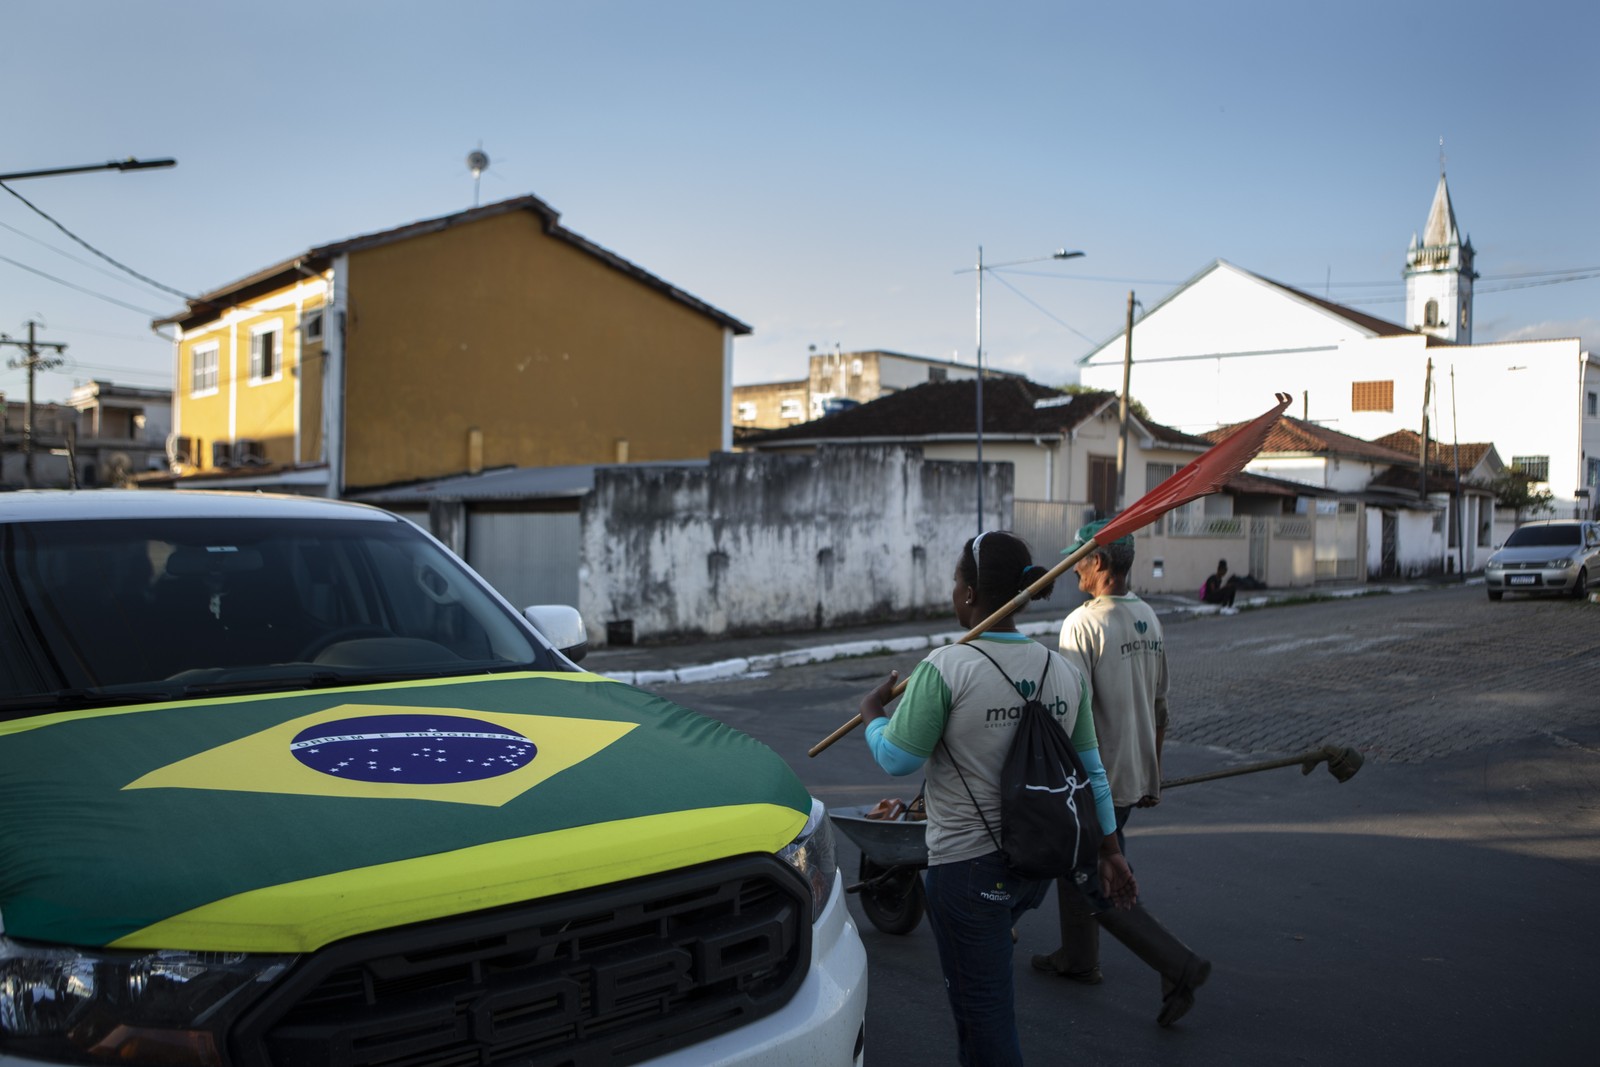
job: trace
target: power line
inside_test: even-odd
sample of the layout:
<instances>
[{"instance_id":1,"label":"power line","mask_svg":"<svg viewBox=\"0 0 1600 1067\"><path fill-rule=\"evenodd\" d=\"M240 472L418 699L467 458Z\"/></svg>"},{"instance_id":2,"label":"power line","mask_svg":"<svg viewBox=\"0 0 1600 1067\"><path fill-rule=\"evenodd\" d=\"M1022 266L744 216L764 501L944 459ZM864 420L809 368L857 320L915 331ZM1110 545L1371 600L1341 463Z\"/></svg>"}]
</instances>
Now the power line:
<instances>
[{"instance_id":1,"label":"power line","mask_svg":"<svg viewBox=\"0 0 1600 1067\"><path fill-rule=\"evenodd\" d=\"M170 345L173 339L153 332L142 335L128 334L110 331L97 330L83 327L69 327L55 327L57 333L78 334L124 340L137 341L165 346Z\"/></svg>"},{"instance_id":2,"label":"power line","mask_svg":"<svg viewBox=\"0 0 1600 1067\"><path fill-rule=\"evenodd\" d=\"M84 370L115 374L123 376L145 377L170 382L172 377L171 372L86 363L67 356L66 362L72 370Z\"/></svg>"},{"instance_id":3,"label":"power line","mask_svg":"<svg viewBox=\"0 0 1600 1067\"><path fill-rule=\"evenodd\" d=\"M1078 336L1090 344L1099 344L1097 340L1083 333L1046 309L1002 277L996 274L995 279L1000 282L1030 305L1050 319Z\"/></svg>"},{"instance_id":4,"label":"power line","mask_svg":"<svg viewBox=\"0 0 1600 1067\"><path fill-rule=\"evenodd\" d=\"M1561 281L1575 281L1600 276L1600 267L1587 267L1514 273L1499 275L1480 275L1478 281L1489 283L1534 278L1548 278L1553 280L1542 284L1554 284ZM1180 286L1184 282L1161 279L1146 279L1076 274L1067 275L1037 271L1012 269L1005 272L1070 281L1091 281L1154 286ZM1310 283L1294 282L1280 283L1309 292L1327 288L1374 288L1385 289L1404 285L1404 279L1386 279L1377 281L1349 281L1337 282L1319 281ZM1496 288L1479 291L1502 291Z\"/></svg>"},{"instance_id":5,"label":"power line","mask_svg":"<svg viewBox=\"0 0 1600 1067\"><path fill-rule=\"evenodd\" d=\"M149 285L189 301L195 298L180 290L166 285L136 271L96 248L68 229L65 226L4 183L0 181L0 187L90 252L128 274L139 279Z\"/></svg>"},{"instance_id":6,"label":"power line","mask_svg":"<svg viewBox=\"0 0 1600 1067\"><path fill-rule=\"evenodd\" d=\"M0 254L0 261L78 291L132 311L136 311L153 319L161 318L164 313L137 306L58 277Z\"/></svg>"},{"instance_id":7,"label":"power line","mask_svg":"<svg viewBox=\"0 0 1600 1067\"><path fill-rule=\"evenodd\" d=\"M0 227L37 244L69 260L95 272L114 279L120 283L132 286L136 283L121 275L73 255L32 234L0 221Z\"/></svg>"}]
</instances>

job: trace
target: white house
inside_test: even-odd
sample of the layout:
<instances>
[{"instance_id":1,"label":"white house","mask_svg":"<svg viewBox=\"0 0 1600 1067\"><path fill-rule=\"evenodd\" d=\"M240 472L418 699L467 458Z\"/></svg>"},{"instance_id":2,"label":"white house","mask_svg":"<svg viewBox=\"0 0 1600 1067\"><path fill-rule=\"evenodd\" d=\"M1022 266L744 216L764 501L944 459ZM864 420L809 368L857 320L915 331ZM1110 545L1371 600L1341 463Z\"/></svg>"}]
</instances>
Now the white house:
<instances>
[{"instance_id":1,"label":"white house","mask_svg":"<svg viewBox=\"0 0 1600 1067\"><path fill-rule=\"evenodd\" d=\"M1183 505L1139 531L1134 588L1141 592L1195 592L1220 558L1230 558L1236 572L1279 587L1309 586L1320 580L1360 580L1359 500L1318 483L1239 475L1218 492ZM1108 392L1070 394L1020 378L998 378L985 381L982 451L985 467L1010 464L1015 496L985 498L985 525L1008 525L1032 545L1041 558L1069 545L1082 522L1117 511L1117 460L1122 430L1116 394ZM808 423L767 432L746 440L748 450L800 452L893 444L916 446L928 460L977 460L975 383L970 380L926 383ZM1130 414L1124 462L1124 501L1136 500L1211 447L1209 442ZM1403 462L1406 457L1369 445L1370 452Z\"/></svg>"},{"instance_id":2,"label":"white house","mask_svg":"<svg viewBox=\"0 0 1600 1067\"><path fill-rule=\"evenodd\" d=\"M1424 430L1432 440L1493 442L1500 456L1554 494L1559 512L1592 507L1600 490L1600 362L1574 338L1471 344L1473 250L1460 236L1442 175L1421 243L1415 236L1406 261L1406 327L1278 283L1218 259L1151 308L1133 329L1131 390L1158 419L1190 432L1253 418L1278 390L1294 394L1296 416L1358 438L1374 439L1402 429ZM1121 389L1125 341L1120 333L1078 361L1083 384L1102 389Z\"/></svg>"}]
</instances>

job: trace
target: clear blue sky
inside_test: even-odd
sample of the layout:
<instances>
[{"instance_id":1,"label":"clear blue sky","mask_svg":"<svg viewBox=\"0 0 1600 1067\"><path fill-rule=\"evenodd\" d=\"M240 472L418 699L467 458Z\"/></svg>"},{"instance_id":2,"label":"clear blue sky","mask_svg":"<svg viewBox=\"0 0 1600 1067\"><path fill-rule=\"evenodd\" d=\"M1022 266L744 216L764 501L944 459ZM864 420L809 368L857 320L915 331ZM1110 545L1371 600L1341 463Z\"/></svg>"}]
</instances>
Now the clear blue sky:
<instances>
[{"instance_id":1,"label":"clear blue sky","mask_svg":"<svg viewBox=\"0 0 1600 1067\"><path fill-rule=\"evenodd\" d=\"M973 262L980 243L990 263L1081 248L1086 258L989 277L983 301L987 360L1055 385L1075 380L1074 360L1120 329L1130 288L1147 307L1216 258L1395 320L1403 318L1401 271L1409 238L1423 227L1437 178L1441 136L1458 220L1479 252L1475 340L1574 335L1600 343L1600 278L1530 286L1527 273L1600 267L1600 82L1593 71L1600 7L1591 0L1297 3L831 2L374 2L281 6L210 2L9 0L0 18L6 84L0 172L170 155L176 169L17 181L11 186L103 252L176 290L201 293L325 242L471 207L474 187L463 158L480 143L493 160L480 189L484 203L532 192L558 209L564 224L755 327L734 346L736 383L801 377L809 345L973 358ZM31 317L68 346L66 367L39 380L40 399L64 399L75 379L170 386L171 346L150 333L151 317L29 272L28 267L160 315L181 309L182 300L126 278L0 192L0 331L18 337ZM0 391L20 399L26 378L0 364Z\"/></svg>"}]
</instances>

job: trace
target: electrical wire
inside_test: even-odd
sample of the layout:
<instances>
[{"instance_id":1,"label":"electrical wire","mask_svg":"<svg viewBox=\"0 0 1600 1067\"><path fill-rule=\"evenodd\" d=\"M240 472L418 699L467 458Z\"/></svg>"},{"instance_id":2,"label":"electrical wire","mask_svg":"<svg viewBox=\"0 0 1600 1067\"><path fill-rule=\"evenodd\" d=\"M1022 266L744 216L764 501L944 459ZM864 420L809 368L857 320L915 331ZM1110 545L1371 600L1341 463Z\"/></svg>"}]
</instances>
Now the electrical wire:
<instances>
[{"instance_id":1,"label":"electrical wire","mask_svg":"<svg viewBox=\"0 0 1600 1067\"><path fill-rule=\"evenodd\" d=\"M1489 284L1476 290L1493 292L1522 286L1492 287L1493 283L1531 278L1552 279L1535 284L1556 284L1560 282L1584 280L1600 275L1600 266L1594 267L1524 272L1499 275L1479 275L1478 281ZM986 267L992 274L998 274L1003 269L1008 273L1050 278L1060 281L1090 281L1153 286L1180 286L1182 281L1089 275ZM1281 283L1312 294L1318 289L1337 288L1364 288L1387 289L1403 285L1403 279L1388 279L1377 281L1358 281L1299 283Z\"/></svg>"},{"instance_id":2,"label":"electrical wire","mask_svg":"<svg viewBox=\"0 0 1600 1067\"><path fill-rule=\"evenodd\" d=\"M153 344L168 345L175 339L153 332L142 335L128 334L110 331L104 331L81 327L51 327L52 332L62 334L79 334L83 335L144 342Z\"/></svg>"},{"instance_id":3,"label":"electrical wire","mask_svg":"<svg viewBox=\"0 0 1600 1067\"><path fill-rule=\"evenodd\" d=\"M5 183L0 181L0 188L7 192L74 241L95 255L128 274L156 288L189 301L195 298L189 294L164 284L134 270L91 245L85 240L68 229L61 223L32 203Z\"/></svg>"},{"instance_id":4,"label":"electrical wire","mask_svg":"<svg viewBox=\"0 0 1600 1067\"><path fill-rule=\"evenodd\" d=\"M1076 335L1090 344L1099 344L1097 340L1085 334L1049 311L1002 277L995 275L995 280L999 282L1047 317Z\"/></svg>"},{"instance_id":5,"label":"electrical wire","mask_svg":"<svg viewBox=\"0 0 1600 1067\"><path fill-rule=\"evenodd\" d=\"M0 227L37 244L72 262L131 287L139 286L143 284L76 256L16 227L0 221Z\"/></svg>"},{"instance_id":6,"label":"electrical wire","mask_svg":"<svg viewBox=\"0 0 1600 1067\"><path fill-rule=\"evenodd\" d=\"M141 313L155 319L163 317L164 313L137 306L58 277L0 254L0 261L78 291L124 308Z\"/></svg>"},{"instance_id":7,"label":"electrical wire","mask_svg":"<svg viewBox=\"0 0 1600 1067\"><path fill-rule=\"evenodd\" d=\"M103 365L83 362L67 357L65 361L72 370L84 370L115 374L120 376L141 377L148 378L170 383L172 377L170 372L166 372L126 367Z\"/></svg>"}]
</instances>

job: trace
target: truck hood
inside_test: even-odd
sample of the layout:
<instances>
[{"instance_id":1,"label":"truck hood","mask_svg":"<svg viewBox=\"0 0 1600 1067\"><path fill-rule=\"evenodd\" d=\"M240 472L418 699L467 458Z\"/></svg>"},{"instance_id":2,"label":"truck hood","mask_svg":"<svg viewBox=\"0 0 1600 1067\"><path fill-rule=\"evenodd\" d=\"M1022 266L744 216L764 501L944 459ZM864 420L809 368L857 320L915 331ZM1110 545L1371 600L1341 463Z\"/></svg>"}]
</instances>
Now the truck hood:
<instances>
[{"instance_id":1,"label":"truck hood","mask_svg":"<svg viewBox=\"0 0 1600 1067\"><path fill-rule=\"evenodd\" d=\"M302 953L355 934L588 888L743 853L778 851L801 831L811 808L808 792L777 754L744 734L640 690L587 673L520 673L63 713L0 723L0 932L13 937L86 946Z\"/></svg>"}]
</instances>

